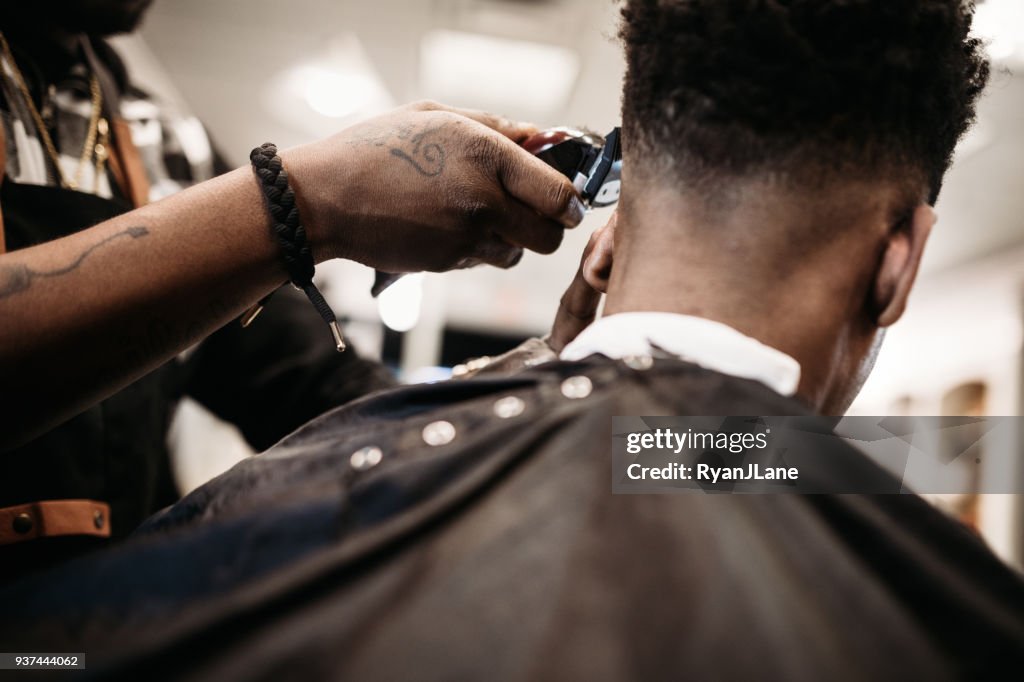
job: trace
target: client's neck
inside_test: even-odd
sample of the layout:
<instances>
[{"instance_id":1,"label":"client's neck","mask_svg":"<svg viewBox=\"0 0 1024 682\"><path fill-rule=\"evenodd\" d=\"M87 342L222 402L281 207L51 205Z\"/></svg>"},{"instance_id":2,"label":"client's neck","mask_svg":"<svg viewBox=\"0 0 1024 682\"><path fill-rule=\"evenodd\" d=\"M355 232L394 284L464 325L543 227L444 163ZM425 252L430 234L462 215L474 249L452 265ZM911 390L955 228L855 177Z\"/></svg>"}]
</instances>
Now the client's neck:
<instances>
[{"instance_id":1,"label":"client's neck","mask_svg":"<svg viewBox=\"0 0 1024 682\"><path fill-rule=\"evenodd\" d=\"M676 202L672 207L662 204L655 209L636 210L635 206L620 211L616 233L615 256L603 314L649 311L692 315L720 322L785 353L800 362L802 375L798 395L808 404L819 406L833 379L833 373L848 330L850 307L858 292L839 275L833 280L822 277L820 270L794 266L788 258L781 261L779 245L765 245L765 235L775 234L771 214L730 211L725 221L719 214L712 221L705 210L694 211ZM787 244L782 251L798 248Z\"/></svg>"}]
</instances>

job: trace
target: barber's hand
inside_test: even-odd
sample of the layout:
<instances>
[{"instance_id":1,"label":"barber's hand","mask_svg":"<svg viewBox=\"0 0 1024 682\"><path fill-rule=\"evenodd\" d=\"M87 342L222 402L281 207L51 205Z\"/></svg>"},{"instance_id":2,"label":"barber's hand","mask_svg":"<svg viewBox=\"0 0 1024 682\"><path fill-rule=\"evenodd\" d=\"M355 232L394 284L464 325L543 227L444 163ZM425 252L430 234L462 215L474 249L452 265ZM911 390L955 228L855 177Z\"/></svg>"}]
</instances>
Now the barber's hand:
<instances>
[{"instance_id":1,"label":"barber's hand","mask_svg":"<svg viewBox=\"0 0 1024 682\"><path fill-rule=\"evenodd\" d=\"M613 240L607 236L614 233L617 221L617 210L611 214L607 224L593 233L584 251L574 278L562 297L549 335L544 339L547 344L556 354L561 352L574 338L594 321L603 294L588 283L584 275L584 270L588 260L594 253L595 249L609 248Z\"/></svg>"},{"instance_id":2,"label":"barber's hand","mask_svg":"<svg viewBox=\"0 0 1024 682\"><path fill-rule=\"evenodd\" d=\"M453 368L453 378L469 378L482 375L509 375L538 364L556 360L563 349L569 343L595 319L603 293L589 284L584 273L589 259L596 256L609 262L608 251L612 248L618 212L613 212L607 224L593 233L585 249L573 280L562 297L550 333L542 339L532 338L500 356L471 359Z\"/></svg>"},{"instance_id":3,"label":"barber's hand","mask_svg":"<svg viewBox=\"0 0 1024 682\"><path fill-rule=\"evenodd\" d=\"M282 153L317 262L336 257L355 260L387 272L440 271L486 263L507 268L518 262L523 248L550 254L561 242L564 228L577 226L585 210L569 180L516 144L535 132L534 127L480 112L453 109L432 103L417 103L356 125L330 138Z\"/></svg>"}]
</instances>

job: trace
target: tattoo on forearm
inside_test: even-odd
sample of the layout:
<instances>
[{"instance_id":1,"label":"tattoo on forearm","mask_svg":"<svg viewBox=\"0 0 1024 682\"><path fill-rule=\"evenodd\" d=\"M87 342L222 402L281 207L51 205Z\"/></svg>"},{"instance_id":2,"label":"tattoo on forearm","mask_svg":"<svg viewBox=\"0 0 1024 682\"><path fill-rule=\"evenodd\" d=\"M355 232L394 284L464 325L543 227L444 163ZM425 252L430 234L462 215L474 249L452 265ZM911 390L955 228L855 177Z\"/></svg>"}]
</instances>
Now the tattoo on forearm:
<instances>
[{"instance_id":1,"label":"tattoo on forearm","mask_svg":"<svg viewBox=\"0 0 1024 682\"><path fill-rule=\"evenodd\" d=\"M395 136L404 143L390 149L391 154L406 161L420 174L429 177L439 176L444 171L446 160L446 152L444 148L436 139L440 126L426 129L414 134L409 130L400 130Z\"/></svg>"},{"instance_id":2,"label":"tattoo on forearm","mask_svg":"<svg viewBox=\"0 0 1024 682\"><path fill-rule=\"evenodd\" d=\"M148 227L134 226L108 236L84 250L76 259L66 266L52 270L44 271L36 271L23 264L0 265L0 300L26 290L30 288L34 279L39 278L51 278L67 274L75 270L96 250L121 237L128 236L135 240L149 235Z\"/></svg>"}]
</instances>

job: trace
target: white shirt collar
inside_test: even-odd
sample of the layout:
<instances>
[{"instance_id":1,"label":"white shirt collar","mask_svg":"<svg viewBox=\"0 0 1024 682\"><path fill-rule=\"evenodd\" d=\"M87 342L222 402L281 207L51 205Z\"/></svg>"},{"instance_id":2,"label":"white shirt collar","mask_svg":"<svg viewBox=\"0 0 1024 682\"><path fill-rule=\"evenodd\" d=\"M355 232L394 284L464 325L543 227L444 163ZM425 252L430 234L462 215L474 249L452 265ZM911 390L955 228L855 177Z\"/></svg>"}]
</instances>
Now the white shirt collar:
<instances>
[{"instance_id":1,"label":"white shirt collar","mask_svg":"<svg viewBox=\"0 0 1024 682\"><path fill-rule=\"evenodd\" d=\"M564 348L560 356L564 360L575 361L597 353L616 359L632 355L651 354L653 345L684 360L724 374L756 380L783 395L793 395L799 383L801 368L794 358L738 331L730 326L700 317L672 313L650 312L630 312L606 316L595 321Z\"/></svg>"}]
</instances>

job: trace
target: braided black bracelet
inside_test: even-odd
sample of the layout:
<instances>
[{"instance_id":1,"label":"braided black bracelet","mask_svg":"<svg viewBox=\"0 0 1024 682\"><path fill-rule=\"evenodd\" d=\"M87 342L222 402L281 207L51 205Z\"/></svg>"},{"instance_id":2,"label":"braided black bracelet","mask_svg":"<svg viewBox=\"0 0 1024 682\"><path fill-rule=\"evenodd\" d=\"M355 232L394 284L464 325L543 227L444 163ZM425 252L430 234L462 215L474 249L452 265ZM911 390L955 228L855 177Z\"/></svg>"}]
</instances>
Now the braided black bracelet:
<instances>
[{"instance_id":1,"label":"braided black bracelet","mask_svg":"<svg viewBox=\"0 0 1024 682\"><path fill-rule=\"evenodd\" d=\"M275 145L268 142L252 150L250 154L250 160L263 192L271 221L273 235L279 246L282 260L292 284L304 292L331 330L338 352L344 351L346 346L334 313L313 281L315 267L311 249L301 222L293 190L289 187L288 172L284 169ZM247 327L260 313L269 295L243 314L242 325Z\"/></svg>"}]
</instances>

